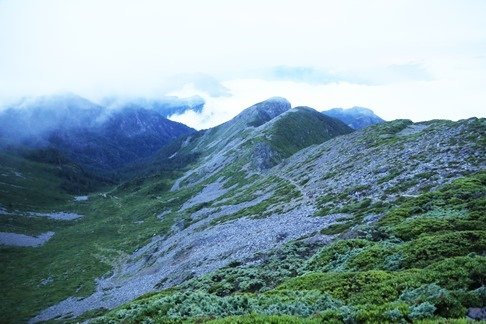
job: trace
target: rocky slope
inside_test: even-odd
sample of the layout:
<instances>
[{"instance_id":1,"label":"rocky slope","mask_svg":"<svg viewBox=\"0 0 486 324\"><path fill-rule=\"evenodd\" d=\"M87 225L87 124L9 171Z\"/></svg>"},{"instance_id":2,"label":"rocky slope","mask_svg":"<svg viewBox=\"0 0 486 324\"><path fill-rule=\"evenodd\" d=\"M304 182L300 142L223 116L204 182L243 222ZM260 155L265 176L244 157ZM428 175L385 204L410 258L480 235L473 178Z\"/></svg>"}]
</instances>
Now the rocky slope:
<instances>
[{"instance_id":1,"label":"rocky slope","mask_svg":"<svg viewBox=\"0 0 486 324\"><path fill-rule=\"evenodd\" d=\"M311 145L321 143L334 137L352 132L351 129L338 120L324 116L309 107L297 107L290 110L290 103L282 98L271 98L246 109L233 119L219 126L188 137L185 141L181 141L179 146L174 147L173 156L188 154L197 154L201 156L199 162L174 183L172 190L176 190L182 186L191 186L205 180L219 172L233 172L249 174L267 170L295 152Z\"/></svg>"},{"instance_id":2,"label":"rocky slope","mask_svg":"<svg viewBox=\"0 0 486 324\"><path fill-rule=\"evenodd\" d=\"M413 321L425 318L458 317L482 318L481 309L484 305L484 279L486 238L484 230L484 199L479 198L486 192L485 157L486 120L474 118L457 122L435 121L416 124L406 120L394 121L339 137L298 152L263 175L265 185L246 184L255 194L251 196L238 195L238 187L229 187L227 192L221 192L190 215L197 221L181 232L188 237L180 241L168 253L164 252L166 241L152 242L138 256L156 256L149 267L151 275L158 277L157 289L171 287L178 282L186 282L176 288L135 301L98 319L102 323L115 319L134 321L147 320L203 320L208 317L256 314L248 317L229 317L225 322L285 321L292 322L301 321L313 314L309 321ZM237 208L227 212L229 198L234 205L248 204L265 195L287 197L246 212ZM122 266L129 270L145 268L139 258ZM138 276L125 272L117 277L143 281L145 276ZM168 267L162 264L183 265L175 272L184 276L171 275ZM291 186L289 195L275 192L286 185ZM208 195L209 184L191 200L201 194ZM221 267L224 262L225 268L201 277L207 272ZM153 272L152 265L169 272ZM297 245L284 244L299 238ZM106 293L103 300L110 300L110 293ZM191 229L201 228L194 236Z\"/></svg>"}]
</instances>

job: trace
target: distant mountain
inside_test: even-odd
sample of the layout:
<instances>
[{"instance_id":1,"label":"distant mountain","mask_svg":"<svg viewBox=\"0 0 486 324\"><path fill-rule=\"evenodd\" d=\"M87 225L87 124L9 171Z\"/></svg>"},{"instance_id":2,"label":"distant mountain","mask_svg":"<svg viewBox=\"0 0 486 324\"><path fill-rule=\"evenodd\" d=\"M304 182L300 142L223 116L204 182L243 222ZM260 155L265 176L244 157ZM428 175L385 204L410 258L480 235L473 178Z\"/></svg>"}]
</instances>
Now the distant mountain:
<instances>
[{"instance_id":1,"label":"distant mountain","mask_svg":"<svg viewBox=\"0 0 486 324\"><path fill-rule=\"evenodd\" d=\"M209 129L202 132L194 148L201 151L206 155L222 149L228 146L233 146L245 139L251 138L255 132L254 129L259 127L266 128L263 125L291 109L291 105L286 99L278 97L273 97L245 109L232 119L218 126ZM261 129L254 135L257 136L262 133Z\"/></svg>"},{"instance_id":2,"label":"distant mountain","mask_svg":"<svg viewBox=\"0 0 486 324\"><path fill-rule=\"evenodd\" d=\"M150 159L138 164L131 165L125 172L134 174L141 173L150 174L155 172L184 169L188 165L197 161L209 161L214 160L211 167L195 171L194 177L205 176L208 169L216 169L226 166L239 158L239 162L249 159L252 152L258 155L258 149L262 144L254 142L265 135L265 130L269 123L291 109L291 105L285 98L273 97L245 109L232 119L215 127L184 136L164 147ZM268 161L270 155L265 158L265 167L270 167L272 163ZM231 151L226 157L221 156L220 152ZM274 152L272 148L272 158Z\"/></svg>"},{"instance_id":3,"label":"distant mountain","mask_svg":"<svg viewBox=\"0 0 486 324\"><path fill-rule=\"evenodd\" d=\"M155 109L149 109L137 106L124 107L108 110L81 97L74 95L58 95L20 101L17 105L0 112L0 135L3 145L21 145L33 148L52 148L56 149L73 161L95 170L110 170L121 167L136 160L149 156L157 151L170 141L180 136L192 133L194 130L180 123L170 121Z\"/></svg>"},{"instance_id":4,"label":"distant mountain","mask_svg":"<svg viewBox=\"0 0 486 324\"><path fill-rule=\"evenodd\" d=\"M54 131L97 127L99 119L104 115L104 108L86 99L76 95L70 94L57 95L23 99L0 112L0 137L11 141L29 145L44 145L48 144L47 139L48 135Z\"/></svg>"},{"instance_id":5,"label":"distant mountain","mask_svg":"<svg viewBox=\"0 0 486 324\"><path fill-rule=\"evenodd\" d=\"M376 124L384 122L384 120L378 116L371 110L367 108L359 107L354 107L346 109L340 108L335 108L321 112L326 115L340 120L349 126L354 129L360 129Z\"/></svg>"}]
</instances>

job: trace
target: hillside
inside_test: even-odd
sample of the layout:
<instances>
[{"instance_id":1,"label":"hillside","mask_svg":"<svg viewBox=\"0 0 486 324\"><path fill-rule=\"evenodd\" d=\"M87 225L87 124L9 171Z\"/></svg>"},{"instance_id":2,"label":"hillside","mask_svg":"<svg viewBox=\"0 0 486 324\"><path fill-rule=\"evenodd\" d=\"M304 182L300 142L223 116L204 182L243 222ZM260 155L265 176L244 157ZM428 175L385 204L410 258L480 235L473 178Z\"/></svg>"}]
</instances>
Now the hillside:
<instances>
[{"instance_id":1,"label":"hillside","mask_svg":"<svg viewBox=\"0 0 486 324\"><path fill-rule=\"evenodd\" d=\"M231 263L222 269L199 278L192 279L176 288L144 296L97 319L94 323L108 323L113 320L135 322L151 320L160 321L187 319L205 320L209 323L302 322L306 323L337 322L390 322L463 317L467 314L473 318L479 318L477 309L484 307L484 284L486 265L483 254L486 247L485 232L485 202L476 199L486 194L486 175L484 172L457 180L435 191L397 202L393 207L380 210L382 216L378 222L369 222L354 227L345 234L338 234L346 229L341 223L332 229L338 235L333 243L324 246L308 239L286 244L264 256L262 263ZM378 208L362 205L353 209L355 213L374 213Z\"/></svg>"},{"instance_id":2,"label":"hillside","mask_svg":"<svg viewBox=\"0 0 486 324\"><path fill-rule=\"evenodd\" d=\"M393 321L440 317L463 317L475 307L484 307L484 277L486 262L482 254L485 249L484 206L485 180L484 173L473 173L485 169L484 150L485 120L473 119L457 123L438 121L416 124L404 120L387 123L367 130L340 137L295 154L284 164L273 169L265 183L277 183L279 176L293 187L287 194L279 192L278 196L288 198L268 204L262 203L222 219L227 223L219 224L212 222L219 237L217 245L231 243L227 249L220 248L216 251L225 255L226 267L201 277L199 272L191 272L196 278L156 295L150 294L99 318L99 323L118 318L131 321L230 317L220 322L295 321L307 318L311 321ZM196 263L183 269L196 269L208 263L198 261L197 255L216 242L197 239L198 244L209 244L203 248L190 245L174 253L175 258ZM223 206L215 199L195 213L202 219L225 211L226 199ZM324 222L314 222L311 230L305 227L307 215L313 215ZM275 190L259 186L261 192L241 200L255 199ZM245 222L230 219L246 216L257 219L250 229ZM260 255L256 257L242 252L259 244ZM172 286L171 275L158 282L160 288ZM237 229L244 228L245 241L238 241ZM231 232L231 241L223 236L231 225L236 229ZM262 252L262 237L267 241L267 252ZM202 221L202 229L207 230L206 222Z\"/></svg>"},{"instance_id":3,"label":"hillside","mask_svg":"<svg viewBox=\"0 0 486 324\"><path fill-rule=\"evenodd\" d=\"M7 321L30 318L34 321L54 319L93 318L100 322L127 321L213 320L217 322L294 321L392 321L439 317L462 318L473 307L484 307L484 216L486 120L474 118L456 122L437 120L420 123L403 120L387 122L354 131L343 123L309 108L292 108L286 99L273 98L248 108L232 120L214 128L185 135L163 147L157 154L123 170L133 175L120 185L105 185L83 198L64 192L46 162L35 162L35 167L46 172L29 172L32 162L23 165L13 160L4 172L10 180L0 183L0 190L9 191L9 186L23 186L27 178L31 183L51 182L49 193L40 204L27 198L17 204L8 205L9 199L0 195L2 232L15 232L38 237L43 233L55 233L42 245L35 247L1 246L2 285L7 293L1 296L1 310ZM81 217L60 219L51 215L75 214Z\"/></svg>"}]
</instances>

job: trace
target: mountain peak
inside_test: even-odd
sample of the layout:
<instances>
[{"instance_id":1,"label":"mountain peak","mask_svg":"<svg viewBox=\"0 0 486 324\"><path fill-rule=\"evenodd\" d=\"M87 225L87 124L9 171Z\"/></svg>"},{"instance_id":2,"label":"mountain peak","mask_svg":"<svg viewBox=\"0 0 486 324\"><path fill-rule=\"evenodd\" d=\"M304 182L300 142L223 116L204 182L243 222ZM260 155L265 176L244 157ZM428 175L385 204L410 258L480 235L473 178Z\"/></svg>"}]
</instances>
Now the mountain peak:
<instances>
[{"instance_id":1,"label":"mountain peak","mask_svg":"<svg viewBox=\"0 0 486 324\"><path fill-rule=\"evenodd\" d=\"M356 106L346 109L342 109L345 111L355 113L370 115L375 115L373 111L374 110L372 110L368 108L357 106Z\"/></svg>"},{"instance_id":2,"label":"mountain peak","mask_svg":"<svg viewBox=\"0 0 486 324\"><path fill-rule=\"evenodd\" d=\"M273 97L268 99L251 106L238 115L237 118L244 119L247 125L255 127L262 125L283 113L290 110L291 106L290 102L286 99L281 97Z\"/></svg>"},{"instance_id":3,"label":"mountain peak","mask_svg":"<svg viewBox=\"0 0 486 324\"><path fill-rule=\"evenodd\" d=\"M271 146L277 151L279 158L286 158L302 149L315 144L319 144L337 136L350 133L354 130L339 120L329 117L310 107L306 106L298 106L281 115L268 123L269 127L265 126L265 131L269 136Z\"/></svg>"},{"instance_id":4,"label":"mountain peak","mask_svg":"<svg viewBox=\"0 0 486 324\"><path fill-rule=\"evenodd\" d=\"M261 102L262 103L269 102L286 104L290 105L290 103L286 98L278 96L273 96L275 97L271 97Z\"/></svg>"}]
</instances>

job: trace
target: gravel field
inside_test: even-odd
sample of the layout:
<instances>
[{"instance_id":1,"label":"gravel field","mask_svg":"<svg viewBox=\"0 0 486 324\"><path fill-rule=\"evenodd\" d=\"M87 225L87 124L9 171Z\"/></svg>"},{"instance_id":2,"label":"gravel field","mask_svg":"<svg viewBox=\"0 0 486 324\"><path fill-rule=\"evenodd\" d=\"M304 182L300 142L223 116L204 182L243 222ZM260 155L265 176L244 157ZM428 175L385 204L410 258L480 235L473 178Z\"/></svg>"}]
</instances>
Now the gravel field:
<instances>
[{"instance_id":1,"label":"gravel field","mask_svg":"<svg viewBox=\"0 0 486 324\"><path fill-rule=\"evenodd\" d=\"M22 234L5 232L0 232L0 245L14 246L23 247L38 247L46 243L55 233L53 232L46 232L41 234L37 236L30 236Z\"/></svg>"}]
</instances>

